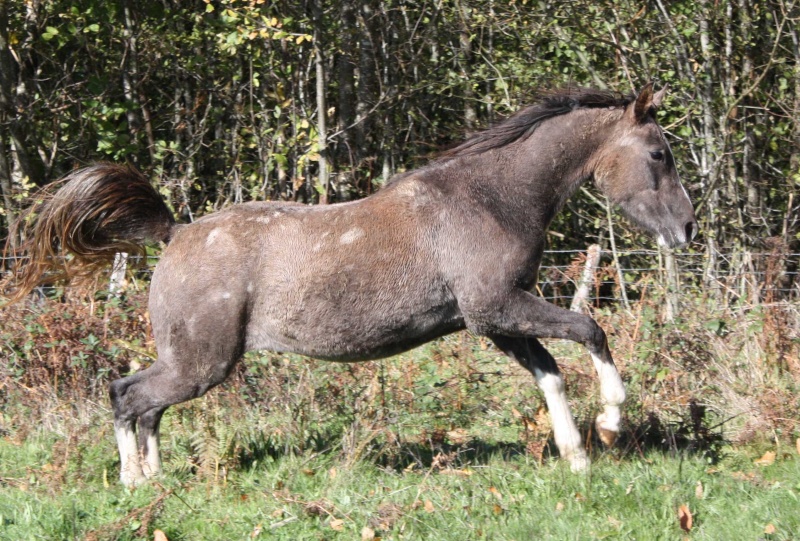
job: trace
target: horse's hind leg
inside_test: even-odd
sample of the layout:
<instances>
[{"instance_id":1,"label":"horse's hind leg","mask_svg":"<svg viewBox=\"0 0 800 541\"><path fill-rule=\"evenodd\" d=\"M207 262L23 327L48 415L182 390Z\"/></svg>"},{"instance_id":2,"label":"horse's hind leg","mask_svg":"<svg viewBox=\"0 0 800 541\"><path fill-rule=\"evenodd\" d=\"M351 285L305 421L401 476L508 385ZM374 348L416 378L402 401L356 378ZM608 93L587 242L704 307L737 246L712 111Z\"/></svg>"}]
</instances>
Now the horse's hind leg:
<instances>
[{"instance_id":1,"label":"horse's hind leg","mask_svg":"<svg viewBox=\"0 0 800 541\"><path fill-rule=\"evenodd\" d=\"M208 351L189 362L172 358L162 358L149 368L131 376L112 382L110 392L114 415L115 433L119 446L121 466L120 479L127 486L141 484L145 479L159 474L161 470L159 450L159 424L164 411L170 406L201 396L211 388L224 381L240 355L236 354L210 356L212 352ZM138 442L135 434L138 421Z\"/></svg>"},{"instance_id":2,"label":"horse's hind leg","mask_svg":"<svg viewBox=\"0 0 800 541\"><path fill-rule=\"evenodd\" d=\"M120 480L126 486L134 486L142 483L145 479L140 460L136 434L137 415L130 413L129 401L124 399L127 389L146 376L146 370L127 377L114 381L110 384L109 392L114 415L114 429L120 457Z\"/></svg>"},{"instance_id":3,"label":"horse's hind leg","mask_svg":"<svg viewBox=\"0 0 800 541\"><path fill-rule=\"evenodd\" d=\"M145 477L150 478L156 477L160 475L162 470L160 455L160 440L159 429L161 418L167 407L159 407L149 410L138 417L138 429L139 451L142 469Z\"/></svg>"},{"instance_id":4,"label":"horse's hind leg","mask_svg":"<svg viewBox=\"0 0 800 541\"><path fill-rule=\"evenodd\" d=\"M544 394L552 422L555 442L561 456L570 462L572 471L586 470L590 462L583 445L582 438L576 425L567 400L563 379L554 358L541 344L538 340L500 336L491 336L494 343L506 354L517 361L535 376L537 383Z\"/></svg>"}]
</instances>

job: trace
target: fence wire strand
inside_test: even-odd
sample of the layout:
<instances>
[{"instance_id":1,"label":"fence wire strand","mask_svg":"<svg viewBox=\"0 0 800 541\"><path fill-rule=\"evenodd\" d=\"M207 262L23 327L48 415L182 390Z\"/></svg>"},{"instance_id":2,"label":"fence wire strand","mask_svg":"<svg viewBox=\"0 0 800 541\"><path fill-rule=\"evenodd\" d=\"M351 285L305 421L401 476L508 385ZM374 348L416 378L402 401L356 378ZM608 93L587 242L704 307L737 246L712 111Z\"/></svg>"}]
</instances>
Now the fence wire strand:
<instances>
[{"instance_id":1,"label":"fence wire strand","mask_svg":"<svg viewBox=\"0 0 800 541\"><path fill-rule=\"evenodd\" d=\"M700 292L717 289L728 295L762 298L768 292L773 300L800 300L800 253L746 252L716 253L717 265L712 269L708 269L708 255L703 252L675 251L674 256L678 282L683 291ZM604 251L594 277L594 282L589 298L593 305L622 302L621 287L635 300L643 288L656 286L663 289L667 287L666 270L659 250L618 250L617 257L621 267L621 274L615 267L610 251ZM539 271L538 294L548 300L558 303L569 302L576 288L587 250L546 250ZM145 265L128 271L136 274L136 279L148 281L158 260L158 256L149 256ZM0 271L6 274L21 257L0 257ZM626 283L620 285L620 274Z\"/></svg>"}]
</instances>

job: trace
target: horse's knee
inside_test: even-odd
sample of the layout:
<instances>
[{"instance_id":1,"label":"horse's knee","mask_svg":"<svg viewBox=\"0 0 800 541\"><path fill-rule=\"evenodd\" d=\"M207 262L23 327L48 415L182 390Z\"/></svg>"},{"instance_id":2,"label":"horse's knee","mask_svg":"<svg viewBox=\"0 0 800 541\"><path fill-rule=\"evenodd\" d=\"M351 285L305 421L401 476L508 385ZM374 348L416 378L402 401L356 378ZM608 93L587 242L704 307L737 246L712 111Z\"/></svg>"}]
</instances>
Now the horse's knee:
<instances>
[{"instance_id":1,"label":"horse's knee","mask_svg":"<svg viewBox=\"0 0 800 541\"><path fill-rule=\"evenodd\" d=\"M112 405L115 409L119 403L121 397L124 392L124 384L122 379L118 379L111 382L108 389L110 401Z\"/></svg>"},{"instance_id":2,"label":"horse's knee","mask_svg":"<svg viewBox=\"0 0 800 541\"><path fill-rule=\"evenodd\" d=\"M136 417L130 415L125 411L128 402L126 395L131 383L128 378L121 378L111 382L108 389L110 401L115 419L119 419L123 417Z\"/></svg>"},{"instance_id":3,"label":"horse's knee","mask_svg":"<svg viewBox=\"0 0 800 541\"><path fill-rule=\"evenodd\" d=\"M607 335L601 326L595 320L590 317L586 316L584 324L579 327L579 334L576 338L576 341L581 343L589 349L591 353L601 356L606 356L608 349Z\"/></svg>"}]
</instances>

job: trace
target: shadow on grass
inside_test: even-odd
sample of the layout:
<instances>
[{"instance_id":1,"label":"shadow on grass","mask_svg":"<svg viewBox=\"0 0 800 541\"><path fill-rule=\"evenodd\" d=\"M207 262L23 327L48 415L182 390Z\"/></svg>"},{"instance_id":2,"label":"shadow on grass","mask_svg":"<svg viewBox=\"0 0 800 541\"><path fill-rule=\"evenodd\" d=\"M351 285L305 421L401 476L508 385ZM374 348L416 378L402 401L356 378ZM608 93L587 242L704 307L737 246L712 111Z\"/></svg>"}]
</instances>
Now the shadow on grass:
<instances>
[{"instance_id":1,"label":"shadow on grass","mask_svg":"<svg viewBox=\"0 0 800 541\"><path fill-rule=\"evenodd\" d=\"M676 421L665 423L652 411L647 417L633 424L629 424L621 433L615 445L621 457L628 459L645 457L651 450L674 456L685 455L702 457L713 464L720 461L724 447L728 443L723 434L722 427L726 421L713 425L707 416L705 407L693 401L688 404L684 415ZM597 438L593 438L595 445L602 445Z\"/></svg>"},{"instance_id":2,"label":"shadow on grass","mask_svg":"<svg viewBox=\"0 0 800 541\"><path fill-rule=\"evenodd\" d=\"M593 423L588 420L582 423L581 430L594 457L606 452L624 460L638 460L653 452L674 456L693 456L702 457L712 464L720 461L726 441L721 430L722 423L711 426L703 406L693 402L688 405L684 418L665 424L653 412L638 422L628 423L612 449L606 449L593 432ZM413 468L424 470L486 465L496 459L507 460L527 456L537 461L556 459L559 455L551 436L547 441L538 442L538 451L535 456L529 452L530 442L488 441L474 438L464 443L454 444L439 440L415 441L394 441L390 444L384 437L372 440L358 460L370 462L379 467L400 472ZM241 449L238 462L240 467L247 469L267 459L277 460L288 455L314 453L348 457L341 449L343 432L335 430L309 438L300 449L266 436L250 443Z\"/></svg>"}]
</instances>

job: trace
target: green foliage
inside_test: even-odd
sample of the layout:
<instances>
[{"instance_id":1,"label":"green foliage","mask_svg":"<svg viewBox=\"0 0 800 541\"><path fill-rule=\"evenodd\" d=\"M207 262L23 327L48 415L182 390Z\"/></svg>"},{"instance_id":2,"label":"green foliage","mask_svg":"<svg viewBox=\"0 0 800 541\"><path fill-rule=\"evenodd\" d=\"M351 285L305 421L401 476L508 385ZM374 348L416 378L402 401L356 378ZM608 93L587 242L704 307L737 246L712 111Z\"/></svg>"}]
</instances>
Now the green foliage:
<instances>
[{"instance_id":1,"label":"green foliage","mask_svg":"<svg viewBox=\"0 0 800 541\"><path fill-rule=\"evenodd\" d=\"M367 195L394 173L424 164L431 153L463 138L467 132L498 120L533 99L537 90L566 84L605 86L627 93L651 79L672 89L659 119L667 129L691 196L700 202L701 230L711 244L758 245L759 239L779 235L791 241L799 234L789 206L790 179L797 175L798 75L792 25L784 0L762 3L742 2L714 11L701 2L643 4L634 2L487 2L480 0L426 4L408 1L323 3L317 19L299 3L240 0L117 3L98 0L58 1L31 4L11 3L6 9L8 42L13 52L15 100L4 113L21 127L30 156L46 156L43 178L31 176L36 184L55 178L78 163L101 159L133 161L152 173L175 210L188 219L226 204L251 199L295 199L313 203L322 195L316 179L319 155L324 154L332 172L329 201ZM554 246L583 247L587 237L607 238L605 210L582 194L571 206L572 214L558 218L553 226L565 236L552 238ZM321 52L328 130L327 149L318 148L314 48ZM621 228L620 242L640 242L635 232Z\"/></svg>"}]
</instances>

